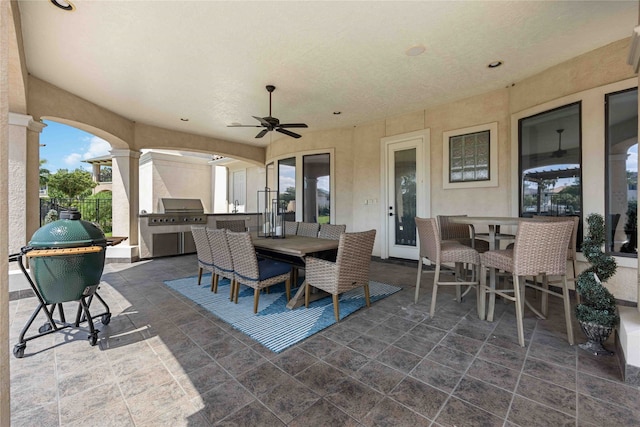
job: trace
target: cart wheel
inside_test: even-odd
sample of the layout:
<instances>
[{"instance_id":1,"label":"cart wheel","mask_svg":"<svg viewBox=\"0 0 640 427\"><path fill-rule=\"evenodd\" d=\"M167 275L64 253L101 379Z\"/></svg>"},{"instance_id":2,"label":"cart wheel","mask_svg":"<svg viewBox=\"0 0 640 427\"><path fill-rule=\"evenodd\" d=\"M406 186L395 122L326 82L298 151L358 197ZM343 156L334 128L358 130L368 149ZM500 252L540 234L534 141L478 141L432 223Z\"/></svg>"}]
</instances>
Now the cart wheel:
<instances>
[{"instance_id":1,"label":"cart wheel","mask_svg":"<svg viewBox=\"0 0 640 427\"><path fill-rule=\"evenodd\" d=\"M111 313L105 313L107 314L103 314L101 318L101 322L103 325L107 325L110 323L111 317Z\"/></svg>"},{"instance_id":2,"label":"cart wheel","mask_svg":"<svg viewBox=\"0 0 640 427\"><path fill-rule=\"evenodd\" d=\"M21 358L24 356L24 352L26 347L26 344L22 343L23 344L17 344L14 346L13 353L16 358Z\"/></svg>"},{"instance_id":3,"label":"cart wheel","mask_svg":"<svg viewBox=\"0 0 640 427\"><path fill-rule=\"evenodd\" d=\"M88 339L89 341L91 346L95 346L97 344L98 338L97 333L89 335Z\"/></svg>"},{"instance_id":4,"label":"cart wheel","mask_svg":"<svg viewBox=\"0 0 640 427\"><path fill-rule=\"evenodd\" d=\"M45 333L52 330L51 324L50 323L46 323L39 327L38 332L41 333Z\"/></svg>"}]
</instances>

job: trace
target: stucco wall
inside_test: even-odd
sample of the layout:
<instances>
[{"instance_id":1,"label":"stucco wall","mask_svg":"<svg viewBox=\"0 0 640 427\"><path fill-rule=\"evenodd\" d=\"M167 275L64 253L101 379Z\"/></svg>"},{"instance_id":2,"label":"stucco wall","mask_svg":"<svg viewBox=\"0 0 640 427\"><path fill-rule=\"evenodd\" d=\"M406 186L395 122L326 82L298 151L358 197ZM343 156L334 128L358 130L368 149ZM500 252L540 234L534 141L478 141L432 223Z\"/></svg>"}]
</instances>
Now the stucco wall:
<instances>
[{"instance_id":1,"label":"stucco wall","mask_svg":"<svg viewBox=\"0 0 640 427\"><path fill-rule=\"evenodd\" d=\"M159 198L193 198L201 200L207 213L211 204L211 169L207 159L169 155L162 153L145 153L141 158L140 181L143 182L145 194L142 194L143 186L140 187L140 208L150 212L157 212Z\"/></svg>"},{"instance_id":2,"label":"stucco wall","mask_svg":"<svg viewBox=\"0 0 640 427\"><path fill-rule=\"evenodd\" d=\"M445 105L425 111L425 126L431 130L431 202L432 216L461 213L503 216L512 214L509 195L511 191L509 170L510 166L509 107L508 91L504 89ZM476 188L443 189L443 166L449 161L443 158L443 132L478 125L498 122L498 170L491 173L498 173L498 187Z\"/></svg>"},{"instance_id":3,"label":"stucco wall","mask_svg":"<svg viewBox=\"0 0 640 427\"><path fill-rule=\"evenodd\" d=\"M9 198L8 203L10 212L18 213L23 210L26 205L26 196L25 192L26 180L27 136L26 138L27 130L26 126L12 125L9 128L9 139L10 143L8 153L9 189ZM15 253L19 252L20 248L26 245L26 218L24 214L9 215L9 237L8 241L9 253Z\"/></svg>"},{"instance_id":4,"label":"stucco wall","mask_svg":"<svg viewBox=\"0 0 640 427\"><path fill-rule=\"evenodd\" d=\"M336 223L348 223L348 230L381 229L381 138L424 129L430 129L431 159L428 172L431 180L431 215L462 213L484 215L518 215L517 182L512 175L517 173L517 133L513 130L515 113L537 106L542 108L566 97L580 97L587 90L587 97L598 97L588 90L637 77L626 63L630 40L624 39L575 58L507 88L427 109L347 128L307 133L299 140L280 139L272 143L267 151L267 161L318 148L334 148L336 152ZM443 190L442 185L443 151L443 132L498 121L498 187ZM583 164L591 179L584 179L585 212L604 212L604 167L602 154L604 141L604 98L600 98L601 105L583 110L583 138L587 141L583 146ZM618 298L630 301L637 301L637 259L622 259L617 275L606 284ZM380 255L380 239L376 239L373 255ZM366 199L377 199L378 205L363 204Z\"/></svg>"}]
</instances>

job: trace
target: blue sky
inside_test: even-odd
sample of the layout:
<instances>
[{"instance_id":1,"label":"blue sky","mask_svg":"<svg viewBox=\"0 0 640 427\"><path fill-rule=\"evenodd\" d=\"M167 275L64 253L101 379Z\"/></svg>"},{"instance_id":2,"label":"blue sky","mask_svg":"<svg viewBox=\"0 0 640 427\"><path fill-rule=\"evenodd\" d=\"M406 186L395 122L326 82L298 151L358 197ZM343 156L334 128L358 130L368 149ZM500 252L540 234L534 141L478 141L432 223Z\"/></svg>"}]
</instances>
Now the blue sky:
<instances>
[{"instance_id":1,"label":"blue sky","mask_svg":"<svg viewBox=\"0 0 640 427\"><path fill-rule=\"evenodd\" d=\"M75 170L79 168L91 171L91 165L82 161L84 160L108 154L111 147L108 142L96 136L73 127L45 120L46 126L40 136L40 144L45 144L40 149L40 159L46 159L47 161L42 167L48 169L52 174L59 169Z\"/></svg>"}]
</instances>

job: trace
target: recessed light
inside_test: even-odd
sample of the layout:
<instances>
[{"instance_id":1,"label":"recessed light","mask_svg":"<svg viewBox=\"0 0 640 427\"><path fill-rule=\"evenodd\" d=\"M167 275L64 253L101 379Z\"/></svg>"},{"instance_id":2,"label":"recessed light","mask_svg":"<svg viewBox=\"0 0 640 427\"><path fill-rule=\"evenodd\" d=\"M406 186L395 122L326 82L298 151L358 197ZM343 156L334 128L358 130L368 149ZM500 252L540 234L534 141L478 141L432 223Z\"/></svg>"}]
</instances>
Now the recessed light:
<instances>
[{"instance_id":1,"label":"recessed light","mask_svg":"<svg viewBox=\"0 0 640 427\"><path fill-rule=\"evenodd\" d=\"M184 122L188 122L190 120L187 118L180 118L180 120Z\"/></svg>"},{"instance_id":2,"label":"recessed light","mask_svg":"<svg viewBox=\"0 0 640 427\"><path fill-rule=\"evenodd\" d=\"M426 47L423 45L415 45L406 50L405 53L408 56L418 56L422 54L426 51Z\"/></svg>"},{"instance_id":3,"label":"recessed light","mask_svg":"<svg viewBox=\"0 0 640 427\"><path fill-rule=\"evenodd\" d=\"M503 61L497 60L499 61L496 61L492 62L487 65L488 68L496 68L501 66L502 64L503 66Z\"/></svg>"},{"instance_id":4,"label":"recessed light","mask_svg":"<svg viewBox=\"0 0 640 427\"><path fill-rule=\"evenodd\" d=\"M334 110L333 115L340 115L342 114L341 111L335 111Z\"/></svg>"},{"instance_id":5,"label":"recessed light","mask_svg":"<svg viewBox=\"0 0 640 427\"><path fill-rule=\"evenodd\" d=\"M55 6L63 10L67 11L71 11L75 10L75 6L70 2L65 0L50 0L51 3Z\"/></svg>"}]
</instances>

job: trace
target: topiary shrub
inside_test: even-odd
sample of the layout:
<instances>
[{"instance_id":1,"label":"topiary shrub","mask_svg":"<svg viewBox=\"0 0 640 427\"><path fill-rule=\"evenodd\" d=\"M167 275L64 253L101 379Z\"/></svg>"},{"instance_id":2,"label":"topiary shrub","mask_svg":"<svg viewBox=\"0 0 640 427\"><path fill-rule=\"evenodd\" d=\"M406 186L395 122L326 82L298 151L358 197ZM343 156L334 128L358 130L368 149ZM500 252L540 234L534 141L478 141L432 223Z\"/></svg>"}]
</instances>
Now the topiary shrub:
<instances>
[{"instance_id":1,"label":"topiary shrub","mask_svg":"<svg viewBox=\"0 0 640 427\"><path fill-rule=\"evenodd\" d=\"M614 328L619 324L619 318L614 297L602 284L615 274L617 267L615 259L603 253L602 248L605 236L605 226L603 217L598 214L591 214L587 217L588 233L583 242L582 249L584 255L592 266L579 274L576 283L577 291L581 297L581 303L576 306L576 317L580 322L594 323L606 327Z\"/></svg>"}]
</instances>

